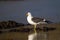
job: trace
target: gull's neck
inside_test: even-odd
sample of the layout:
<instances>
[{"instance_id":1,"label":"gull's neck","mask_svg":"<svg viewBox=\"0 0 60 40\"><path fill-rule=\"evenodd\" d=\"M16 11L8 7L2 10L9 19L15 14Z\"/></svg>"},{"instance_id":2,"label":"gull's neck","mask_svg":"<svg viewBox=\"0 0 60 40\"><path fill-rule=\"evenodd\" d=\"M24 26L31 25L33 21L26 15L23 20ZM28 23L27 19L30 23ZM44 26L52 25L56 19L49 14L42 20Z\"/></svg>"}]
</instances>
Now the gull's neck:
<instances>
[{"instance_id":1,"label":"gull's neck","mask_svg":"<svg viewBox=\"0 0 60 40\"><path fill-rule=\"evenodd\" d=\"M29 16L28 14L28 18L32 18L34 17L30 14Z\"/></svg>"}]
</instances>

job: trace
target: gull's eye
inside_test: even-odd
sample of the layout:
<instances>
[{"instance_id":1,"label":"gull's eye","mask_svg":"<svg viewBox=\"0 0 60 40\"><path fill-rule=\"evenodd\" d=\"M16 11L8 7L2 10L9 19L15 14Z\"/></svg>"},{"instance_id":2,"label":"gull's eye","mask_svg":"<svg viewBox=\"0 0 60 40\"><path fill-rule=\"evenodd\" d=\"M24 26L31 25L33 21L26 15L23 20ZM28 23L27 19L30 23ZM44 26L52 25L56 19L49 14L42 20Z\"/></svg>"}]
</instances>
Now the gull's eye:
<instances>
[{"instance_id":1,"label":"gull's eye","mask_svg":"<svg viewBox=\"0 0 60 40\"><path fill-rule=\"evenodd\" d=\"M26 13L26 16L28 16L28 13Z\"/></svg>"}]
</instances>

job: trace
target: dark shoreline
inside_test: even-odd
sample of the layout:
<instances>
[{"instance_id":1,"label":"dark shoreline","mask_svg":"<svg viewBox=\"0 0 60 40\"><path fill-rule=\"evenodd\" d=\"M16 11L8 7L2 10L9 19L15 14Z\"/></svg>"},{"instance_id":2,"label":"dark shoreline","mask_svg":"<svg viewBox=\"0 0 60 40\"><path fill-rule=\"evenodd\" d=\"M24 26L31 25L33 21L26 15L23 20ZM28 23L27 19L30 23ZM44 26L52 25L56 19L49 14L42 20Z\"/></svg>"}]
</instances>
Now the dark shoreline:
<instances>
[{"instance_id":1,"label":"dark shoreline","mask_svg":"<svg viewBox=\"0 0 60 40\"><path fill-rule=\"evenodd\" d=\"M0 22L0 27L3 27L1 28L0 28L0 32L28 32L33 31L33 27L34 28L32 25L28 24L18 23L14 21L8 20L10 21L4 21ZM55 28L60 26L60 23L53 23L49 24L45 24L37 25L36 31L37 30L38 31L42 31L46 32L47 30L47 32L50 31L55 30L57 29ZM5 26L4 27L4 25L5 25Z\"/></svg>"}]
</instances>

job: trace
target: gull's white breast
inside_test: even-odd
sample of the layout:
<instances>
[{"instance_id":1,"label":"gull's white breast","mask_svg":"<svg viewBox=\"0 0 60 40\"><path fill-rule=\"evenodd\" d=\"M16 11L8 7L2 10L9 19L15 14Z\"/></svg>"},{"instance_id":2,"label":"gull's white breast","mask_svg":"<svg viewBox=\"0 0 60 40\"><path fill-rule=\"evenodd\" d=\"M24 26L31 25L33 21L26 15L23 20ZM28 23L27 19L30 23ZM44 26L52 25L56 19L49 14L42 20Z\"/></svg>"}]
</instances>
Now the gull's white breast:
<instances>
[{"instance_id":1,"label":"gull's white breast","mask_svg":"<svg viewBox=\"0 0 60 40\"><path fill-rule=\"evenodd\" d=\"M33 17L28 16L27 19L28 23L33 25L37 24L36 23L32 21L32 19Z\"/></svg>"}]
</instances>

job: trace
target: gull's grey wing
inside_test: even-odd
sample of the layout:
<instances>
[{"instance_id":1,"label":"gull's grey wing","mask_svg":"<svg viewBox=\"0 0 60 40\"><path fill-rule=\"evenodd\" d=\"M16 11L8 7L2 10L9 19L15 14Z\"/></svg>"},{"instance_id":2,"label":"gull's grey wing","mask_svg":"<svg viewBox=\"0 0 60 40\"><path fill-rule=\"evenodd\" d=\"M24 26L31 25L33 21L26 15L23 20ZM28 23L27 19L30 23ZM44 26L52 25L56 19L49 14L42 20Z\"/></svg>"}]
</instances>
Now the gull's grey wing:
<instances>
[{"instance_id":1,"label":"gull's grey wing","mask_svg":"<svg viewBox=\"0 0 60 40\"><path fill-rule=\"evenodd\" d=\"M33 22L38 23L39 22L43 22L44 19L43 18L39 18L33 17L32 20Z\"/></svg>"}]
</instances>

